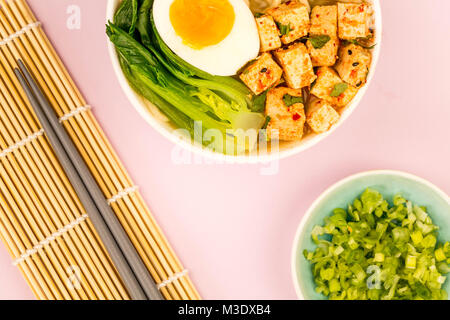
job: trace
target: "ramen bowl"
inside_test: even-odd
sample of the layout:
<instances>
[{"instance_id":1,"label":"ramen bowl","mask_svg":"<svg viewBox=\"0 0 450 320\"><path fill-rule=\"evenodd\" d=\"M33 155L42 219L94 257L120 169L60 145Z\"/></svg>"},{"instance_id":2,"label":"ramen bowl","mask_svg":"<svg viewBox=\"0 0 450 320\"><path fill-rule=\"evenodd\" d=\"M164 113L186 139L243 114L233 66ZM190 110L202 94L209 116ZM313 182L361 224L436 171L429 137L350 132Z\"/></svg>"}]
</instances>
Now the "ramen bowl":
<instances>
[{"instance_id":1,"label":"ramen bowl","mask_svg":"<svg viewBox=\"0 0 450 320\"><path fill-rule=\"evenodd\" d=\"M375 47L372 51L372 60L368 76L366 85L361 88L351 102L342 109L340 120L330 130L325 133L319 134L308 134L302 140L293 142L280 141L276 148L257 148L253 151L245 154L235 155L227 155L212 151L196 141L192 141L189 137L182 135L175 125L168 121L166 117L162 115L158 108L142 97L131 88L124 74L121 69L116 51L112 43L108 40L108 48L112 64L117 78L122 89L133 106L137 111L155 130L178 146L185 148L193 152L221 161L231 161L235 163L256 163L276 160L288 157L299 153L310 148L329 136L347 120L360 103L371 83L375 72L381 49L382 35L382 20L380 4L380 0L371 0L366 2L372 3L374 12ZM120 4L122 0L108 0L106 17L107 21L112 21L116 10Z\"/></svg>"}]
</instances>

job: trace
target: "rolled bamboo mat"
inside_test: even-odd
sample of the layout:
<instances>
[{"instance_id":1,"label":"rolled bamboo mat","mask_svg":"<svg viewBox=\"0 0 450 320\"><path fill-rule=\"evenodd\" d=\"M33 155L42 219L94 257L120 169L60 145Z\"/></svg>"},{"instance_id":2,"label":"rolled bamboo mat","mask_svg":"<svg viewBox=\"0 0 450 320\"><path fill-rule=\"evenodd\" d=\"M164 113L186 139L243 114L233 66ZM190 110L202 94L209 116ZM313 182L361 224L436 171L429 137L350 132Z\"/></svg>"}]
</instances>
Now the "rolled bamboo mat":
<instances>
[{"instance_id":1,"label":"rolled bamboo mat","mask_svg":"<svg viewBox=\"0 0 450 320\"><path fill-rule=\"evenodd\" d=\"M34 75L95 178L165 298L169 300L191 300L201 299L189 277L120 161L94 117L91 110L74 83L26 2L22 0L0 0L0 55L0 237L27 282L38 299L130 299L95 230L54 154L20 85L13 72L17 59L22 59Z\"/></svg>"}]
</instances>

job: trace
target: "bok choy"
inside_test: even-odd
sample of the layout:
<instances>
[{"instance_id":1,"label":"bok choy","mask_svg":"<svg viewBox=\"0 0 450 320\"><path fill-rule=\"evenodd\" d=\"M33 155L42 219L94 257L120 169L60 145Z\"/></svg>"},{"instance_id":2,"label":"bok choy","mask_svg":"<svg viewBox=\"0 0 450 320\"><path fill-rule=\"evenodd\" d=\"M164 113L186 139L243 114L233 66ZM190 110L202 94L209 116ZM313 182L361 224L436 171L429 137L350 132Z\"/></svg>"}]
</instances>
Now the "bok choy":
<instances>
[{"instance_id":1,"label":"bok choy","mask_svg":"<svg viewBox=\"0 0 450 320\"><path fill-rule=\"evenodd\" d=\"M221 77L211 75L192 66L180 58L169 49L159 35L153 22L152 11L153 0L124 0L117 11L113 22L108 23L106 32L110 40L115 46L123 72L132 87L152 103L179 128L187 131L191 137L200 138L202 143L215 151L231 154L239 153L252 148L256 143L258 132L264 124L265 118L262 113L251 112L252 103L251 94L244 84L231 77ZM201 123L201 132L196 132L196 123ZM205 133L210 130L215 133L209 134ZM202 138L207 134L209 138Z\"/></svg>"}]
</instances>

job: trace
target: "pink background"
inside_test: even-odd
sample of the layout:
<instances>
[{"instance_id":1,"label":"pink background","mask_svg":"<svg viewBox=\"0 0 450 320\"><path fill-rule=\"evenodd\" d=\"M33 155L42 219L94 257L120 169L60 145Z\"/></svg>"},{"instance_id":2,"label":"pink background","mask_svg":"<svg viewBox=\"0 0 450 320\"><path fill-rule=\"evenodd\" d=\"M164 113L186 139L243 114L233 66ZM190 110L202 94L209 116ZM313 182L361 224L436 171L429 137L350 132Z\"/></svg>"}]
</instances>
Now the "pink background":
<instances>
[{"instance_id":1,"label":"pink background","mask_svg":"<svg viewBox=\"0 0 450 320\"><path fill-rule=\"evenodd\" d=\"M306 152L281 161L279 173L273 176L260 176L261 165L175 165L170 159L174 145L161 136L140 117L124 96L115 77L108 56L104 31L106 0L28 0L88 101L93 105L95 114L147 200L160 224L186 266L204 299L295 299L290 272L290 259L291 247L296 228L309 205L331 184L351 174L372 169L396 169L410 172L429 180L450 194L450 101L449 97L450 47L449 35L450 31L450 2L446 0L408 0L382 1L384 23L384 40L381 57L374 80L362 102L355 112L332 136ZM0 299L32 299L33 295L19 273L11 264L11 260L4 247L0 244ZM73 3L81 7L82 19L81 30L68 30L66 26L66 8Z\"/></svg>"}]
</instances>

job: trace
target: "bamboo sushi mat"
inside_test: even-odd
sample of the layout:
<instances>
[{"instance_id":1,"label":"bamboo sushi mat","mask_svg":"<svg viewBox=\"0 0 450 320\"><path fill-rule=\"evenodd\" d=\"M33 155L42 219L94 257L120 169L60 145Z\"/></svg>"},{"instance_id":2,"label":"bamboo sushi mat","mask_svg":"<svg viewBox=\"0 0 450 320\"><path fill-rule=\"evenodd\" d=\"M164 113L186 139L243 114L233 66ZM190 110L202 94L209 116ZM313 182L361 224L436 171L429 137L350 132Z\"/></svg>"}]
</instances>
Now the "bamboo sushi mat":
<instances>
[{"instance_id":1,"label":"bamboo sushi mat","mask_svg":"<svg viewBox=\"0 0 450 320\"><path fill-rule=\"evenodd\" d=\"M169 300L201 299L185 270L171 247L92 114L91 109L80 93L26 2L22 0L0 0L0 44L0 237L23 276L38 299L130 299L90 220L57 160L13 71L19 58L26 63L43 90L91 171L155 281L163 296Z\"/></svg>"}]
</instances>

